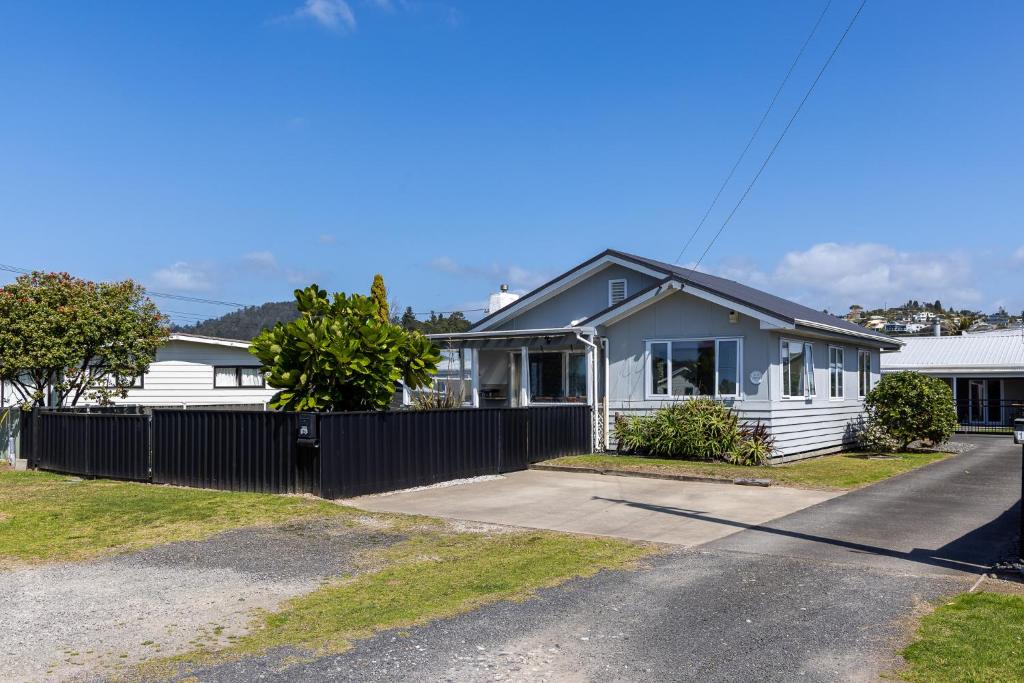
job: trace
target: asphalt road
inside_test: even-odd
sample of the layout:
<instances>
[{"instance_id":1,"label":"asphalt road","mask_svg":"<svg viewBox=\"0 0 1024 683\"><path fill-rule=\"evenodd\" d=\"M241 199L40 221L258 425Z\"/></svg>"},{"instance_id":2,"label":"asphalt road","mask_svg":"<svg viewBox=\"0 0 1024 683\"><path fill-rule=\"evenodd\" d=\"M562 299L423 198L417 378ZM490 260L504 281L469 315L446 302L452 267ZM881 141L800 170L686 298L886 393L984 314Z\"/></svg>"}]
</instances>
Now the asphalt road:
<instances>
[{"instance_id":1,"label":"asphalt road","mask_svg":"<svg viewBox=\"0 0 1024 683\"><path fill-rule=\"evenodd\" d=\"M201 681L281 680L286 681L539 681L871 681L900 663L895 654L906 633L907 620L925 603L968 588L986 566L1007 556L1015 540L1020 487L1020 450L1003 437L980 437L971 452L698 547L671 552L632 572L608 572L546 591L524 603L501 603L414 629L386 632L358 643L347 653L298 662L281 651L193 673ZM656 510L667 515L693 515L690 511L660 505Z\"/></svg>"}]
</instances>

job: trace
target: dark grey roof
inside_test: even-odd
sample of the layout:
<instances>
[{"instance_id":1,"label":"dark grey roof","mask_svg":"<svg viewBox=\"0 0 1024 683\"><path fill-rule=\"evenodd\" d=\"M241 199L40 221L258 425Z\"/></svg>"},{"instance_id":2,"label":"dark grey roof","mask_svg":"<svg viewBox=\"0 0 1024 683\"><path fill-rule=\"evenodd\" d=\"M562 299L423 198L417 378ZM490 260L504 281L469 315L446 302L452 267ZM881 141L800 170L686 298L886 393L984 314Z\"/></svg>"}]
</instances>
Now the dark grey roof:
<instances>
[{"instance_id":1,"label":"dark grey roof","mask_svg":"<svg viewBox=\"0 0 1024 683\"><path fill-rule=\"evenodd\" d=\"M716 293L791 322L799 320L826 325L861 335L867 334L892 341L894 345L898 345L897 341L875 333L868 329L844 319L771 294L735 281L628 253L608 249L606 253L639 263L674 276L684 282L689 282Z\"/></svg>"},{"instance_id":2,"label":"dark grey roof","mask_svg":"<svg viewBox=\"0 0 1024 683\"><path fill-rule=\"evenodd\" d=\"M608 249L539 287L521 298L517 303L528 300L539 293L542 289L593 262L607 256L614 256L663 273L666 278L671 278L703 288L723 297L794 324L798 321L827 326L839 331L843 331L863 337L870 337L886 343L893 348L899 348L901 342L840 318L771 294L735 281L629 253L616 250ZM613 308L623 305L642 293L638 292L626 300L589 318L591 319ZM471 328L476 329L499 312L484 317Z\"/></svg>"}]
</instances>

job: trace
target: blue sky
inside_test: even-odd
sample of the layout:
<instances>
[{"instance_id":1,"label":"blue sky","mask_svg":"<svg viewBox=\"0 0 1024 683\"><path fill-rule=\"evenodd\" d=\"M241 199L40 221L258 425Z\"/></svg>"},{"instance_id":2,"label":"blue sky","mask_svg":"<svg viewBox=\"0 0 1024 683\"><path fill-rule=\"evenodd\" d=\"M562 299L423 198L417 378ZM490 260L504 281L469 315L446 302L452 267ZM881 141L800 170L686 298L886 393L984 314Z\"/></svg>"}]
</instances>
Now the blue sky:
<instances>
[{"instance_id":1,"label":"blue sky","mask_svg":"<svg viewBox=\"0 0 1024 683\"><path fill-rule=\"evenodd\" d=\"M92 279L136 278L155 290L248 303L290 298L292 288L313 281L336 291L367 290L374 271L383 272L393 297L418 311L478 307L501 281L523 291L608 246L674 261L767 104L826 2L493 2L393 0L270 0L259 2L111 2L4 3L0 8L0 264L73 272ZM1017 2L870 2L756 186L701 266L819 308L895 304L910 297L984 309L1024 307L1024 185L1020 32L1024 6ZM739 197L859 4L854 0L834 0L751 152L683 261L695 260ZM182 321L223 312L221 307L160 301Z\"/></svg>"}]
</instances>

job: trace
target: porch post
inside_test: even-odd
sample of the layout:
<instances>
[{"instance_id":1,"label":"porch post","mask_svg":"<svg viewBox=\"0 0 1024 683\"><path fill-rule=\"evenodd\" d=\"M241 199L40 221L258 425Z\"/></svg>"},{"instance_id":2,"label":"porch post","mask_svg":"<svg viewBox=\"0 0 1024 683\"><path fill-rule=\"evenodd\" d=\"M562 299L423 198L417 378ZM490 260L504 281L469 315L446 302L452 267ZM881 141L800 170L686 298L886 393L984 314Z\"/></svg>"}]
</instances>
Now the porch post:
<instances>
[{"instance_id":1,"label":"porch post","mask_svg":"<svg viewBox=\"0 0 1024 683\"><path fill-rule=\"evenodd\" d=\"M594 348L588 345L585 350L586 370L586 396L587 404L596 408L594 401L595 394L594 389L595 371L595 365Z\"/></svg>"},{"instance_id":2,"label":"porch post","mask_svg":"<svg viewBox=\"0 0 1024 683\"><path fill-rule=\"evenodd\" d=\"M529 404L529 350L527 346L522 346L520 351L521 355L520 372L520 407L527 407Z\"/></svg>"},{"instance_id":3,"label":"porch post","mask_svg":"<svg viewBox=\"0 0 1024 683\"><path fill-rule=\"evenodd\" d=\"M462 405L464 405L466 401L465 390L465 349L461 345L458 350L459 370L460 370L459 377L459 391Z\"/></svg>"},{"instance_id":4,"label":"porch post","mask_svg":"<svg viewBox=\"0 0 1024 683\"><path fill-rule=\"evenodd\" d=\"M470 351L471 356L470 360L471 364L470 370L471 380L471 395L472 405L476 408L480 406L480 401L479 390L480 386L479 375L479 350L476 348L471 348Z\"/></svg>"}]
</instances>

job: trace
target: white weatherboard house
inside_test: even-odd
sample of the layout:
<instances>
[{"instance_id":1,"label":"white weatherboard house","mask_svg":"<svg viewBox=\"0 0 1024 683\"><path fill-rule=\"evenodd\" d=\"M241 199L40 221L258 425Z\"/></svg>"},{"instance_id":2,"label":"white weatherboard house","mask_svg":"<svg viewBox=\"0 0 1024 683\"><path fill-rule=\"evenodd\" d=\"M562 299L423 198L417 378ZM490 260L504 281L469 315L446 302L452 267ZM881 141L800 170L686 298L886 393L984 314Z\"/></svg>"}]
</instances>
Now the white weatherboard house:
<instances>
[{"instance_id":1,"label":"white weatherboard house","mask_svg":"<svg viewBox=\"0 0 1024 683\"><path fill-rule=\"evenodd\" d=\"M259 361L248 351L250 342L179 333L173 333L157 353L146 374L136 379L135 386L129 390L127 397L114 399L114 404L173 407L196 407L218 405L265 405L278 390L266 386L263 376L259 371ZM80 401L78 405L90 405L89 401Z\"/></svg>"},{"instance_id":2,"label":"white weatherboard house","mask_svg":"<svg viewBox=\"0 0 1024 683\"><path fill-rule=\"evenodd\" d=\"M787 459L841 449L852 441L854 428L864 416L863 398L880 376L880 351L899 349L901 342L852 323L727 279L608 249L477 322L467 333L431 335L442 348L456 350L468 360L471 405L482 407L529 406L586 403L593 407L596 448L613 446L609 426L615 415L646 413L672 402L698 396L711 396L728 404L746 421L762 420L774 433L780 457Z\"/></svg>"},{"instance_id":3,"label":"white weatherboard house","mask_svg":"<svg viewBox=\"0 0 1024 683\"><path fill-rule=\"evenodd\" d=\"M912 370L943 379L951 385L961 427L1009 427L1013 418L1024 416L1024 329L965 334L956 336L910 338L905 340L905 345L898 353L886 354L882 357L882 371L887 373L903 370Z\"/></svg>"}]
</instances>

